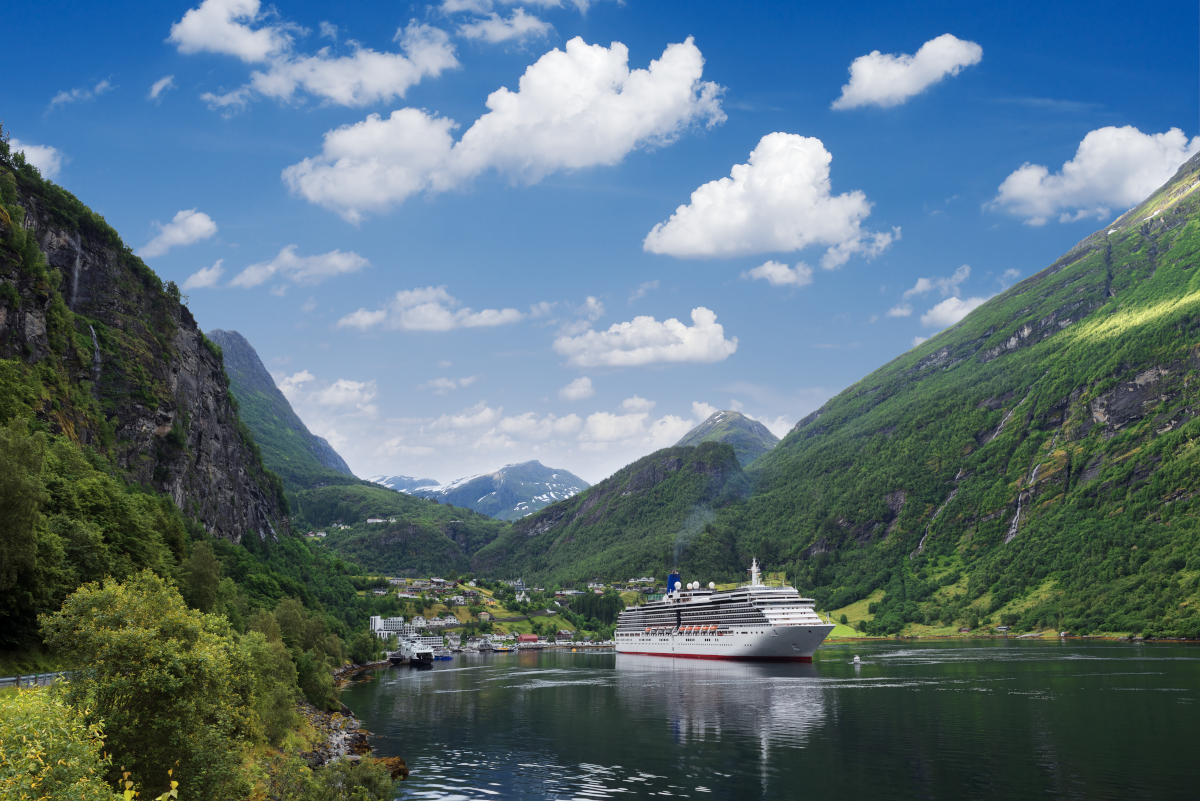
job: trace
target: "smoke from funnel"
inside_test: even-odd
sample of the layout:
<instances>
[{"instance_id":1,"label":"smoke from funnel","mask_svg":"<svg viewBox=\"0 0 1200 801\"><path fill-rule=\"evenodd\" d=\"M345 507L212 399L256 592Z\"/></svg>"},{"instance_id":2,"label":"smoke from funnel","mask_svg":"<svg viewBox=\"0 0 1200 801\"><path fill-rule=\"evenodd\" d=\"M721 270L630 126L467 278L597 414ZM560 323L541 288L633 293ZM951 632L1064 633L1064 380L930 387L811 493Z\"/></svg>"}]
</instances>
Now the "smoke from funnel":
<instances>
[{"instance_id":1,"label":"smoke from funnel","mask_svg":"<svg viewBox=\"0 0 1200 801\"><path fill-rule=\"evenodd\" d=\"M674 545L672 567L678 571L680 559L685 549L703 530L706 525L715 519L715 514L706 506L696 506L677 532Z\"/></svg>"}]
</instances>

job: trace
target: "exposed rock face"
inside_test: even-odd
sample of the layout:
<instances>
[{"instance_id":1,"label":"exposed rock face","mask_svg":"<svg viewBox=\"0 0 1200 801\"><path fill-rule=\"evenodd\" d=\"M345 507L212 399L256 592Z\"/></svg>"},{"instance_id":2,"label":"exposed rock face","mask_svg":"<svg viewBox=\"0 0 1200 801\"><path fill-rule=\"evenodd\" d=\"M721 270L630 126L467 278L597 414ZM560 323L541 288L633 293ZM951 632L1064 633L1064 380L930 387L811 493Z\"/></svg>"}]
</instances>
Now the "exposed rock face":
<instances>
[{"instance_id":1,"label":"exposed rock face","mask_svg":"<svg viewBox=\"0 0 1200 801\"><path fill-rule=\"evenodd\" d=\"M250 445L239 433L238 417L229 396L221 358L210 348L189 311L163 290L158 279L109 232L70 227L30 196L21 196L25 229L33 234L49 266L59 273L57 289L25 273L17 262L0 259L0 280L14 288L18 303L0 293L0 357L32 365L45 362L82 390L69 398L58 391L40 413L53 427L79 443L109 450L128 479L169 494L186 514L196 517L212 534L236 541L251 533L262 538L286 532L287 519L280 496ZM54 346L48 333L48 314L55 313L58 296L65 305L67 342Z\"/></svg>"}]
</instances>

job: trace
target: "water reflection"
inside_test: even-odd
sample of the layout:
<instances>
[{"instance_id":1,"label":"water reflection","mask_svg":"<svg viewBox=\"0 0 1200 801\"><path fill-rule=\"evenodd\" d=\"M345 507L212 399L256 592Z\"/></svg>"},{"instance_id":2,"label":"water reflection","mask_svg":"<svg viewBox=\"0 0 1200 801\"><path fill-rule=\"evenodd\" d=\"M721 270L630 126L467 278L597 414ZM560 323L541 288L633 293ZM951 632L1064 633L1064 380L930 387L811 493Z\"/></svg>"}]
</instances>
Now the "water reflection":
<instances>
[{"instance_id":1,"label":"water reflection","mask_svg":"<svg viewBox=\"0 0 1200 801\"><path fill-rule=\"evenodd\" d=\"M1188 797L1194 787L1190 744L1200 740L1200 719L1191 712L1200 694L1200 649L1184 645L1137 647L1092 643L944 643L863 643L822 648L812 664L758 664L595 653L546 652L459 658L426 671L392 668L347 691L342 699L364 720L378 754L404 756L413 772L401 796L425 799L702 797L755 798L945 798L1000 797L1159 798Z\"/></svg>"},{"instance_id":2,"label":"water reflection","mask_svg":"<svg viewBox=\"0 0 1200 801\"><path fill-rule=\"evenodd\" d=\"M618 696L627 714L633 709L647 706L664 710L670 719L673 739L678 743L710 737L720 738L723 730L752 736L762 743L764 751L770 743L802 747L810 731L822 723L826 715L826 693L818 682L818 674L812 664L794 663L782 665L709 660L697 660L618 654L615 660Z\"/></svg>"}]
</instances>

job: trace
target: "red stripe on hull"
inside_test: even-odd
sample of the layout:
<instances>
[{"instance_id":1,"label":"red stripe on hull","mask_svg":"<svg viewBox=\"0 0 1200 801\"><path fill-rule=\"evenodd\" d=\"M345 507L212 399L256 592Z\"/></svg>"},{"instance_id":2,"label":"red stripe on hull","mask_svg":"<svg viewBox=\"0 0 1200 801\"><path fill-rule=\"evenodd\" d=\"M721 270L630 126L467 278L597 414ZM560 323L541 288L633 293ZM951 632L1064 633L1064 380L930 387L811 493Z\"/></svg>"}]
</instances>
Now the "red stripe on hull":
<instances>
[{"instance_id":1,"label":"red stripe on hull","mask_svg":"<svg viewBox=\"0 0 1200 801\"><path fill-rule=\"evenodd\" d=\"M706 659L736 661L760 661L783 662L812 662L812 656L799 656L795 657L783 656L763 656L759 657L745 656L705 655L693 654L617 651L621 653L636 655L642 655L677 658Z\"/></svg>"}]
</instances>

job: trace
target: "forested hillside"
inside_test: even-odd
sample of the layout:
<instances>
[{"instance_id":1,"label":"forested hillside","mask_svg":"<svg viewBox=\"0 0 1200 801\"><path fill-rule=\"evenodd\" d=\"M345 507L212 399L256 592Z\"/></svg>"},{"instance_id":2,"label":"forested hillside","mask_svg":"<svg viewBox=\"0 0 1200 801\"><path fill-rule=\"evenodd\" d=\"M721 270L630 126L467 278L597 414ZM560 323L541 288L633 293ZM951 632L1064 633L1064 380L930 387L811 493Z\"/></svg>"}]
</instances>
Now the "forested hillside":
<instances>
[{"instance_id":1,"label":"forested hillside","mask_svg":"<svg viewBox=\"0 0 1200 801\"><path fill-rule=\"evenodd\" d=\"M216 329L207 334L221 348L225 368L230 380L230 388L239 402L239 415L253 431L267 465L281 477L289 490L301 489L328 484L353 483L357 481L349 467L326 440L312 434L296 414L250 344L239 332Z\"/></svg>"},{"instance_id":2,"label":"forested hillside","mask_svg":"<svg viewBox=\"0 0 1200 801\"><path fill-rule=\"evenodd\" d=\"M875 632L1000 621L1022 628L1199 635L1200 532L1195 515L1200 482L1200 420L1200 196L1200 158L1193 158L1162 190L1046 268L984 304L961 321L847 389L807 418L738 480L744 492L685 500L667 491L644 500L616 525L608 512L584 516L579 509L643 467L670 458L688 461L690 448L670 449L641 461L576 498L519 523L476 557L477 566L573 580L597 573L612 576L671 568L677 556L664 545L677 540L679 567L703 580L738 577L754 555L771 570L782 570L830 610L874 596L866 628Z\"/></svg>"},{"instance_id":3,"label":"forested hillside","mask_svg":"<svg viewBox=\"0 0 1200 801\"><path fill-rule=\"evenodd\" d=\"M680 554L707 549L707 545L696 545L719 511L749 494L750 485L730 445L706 442L698 447L677 447L661 450L628 466L576 496L512 523L496 541L481 550L472 561L474 569L482 574L508 576L526 575L572 583L590 577L623 578L672 564Z\"/></svg>"}]
</instances>

